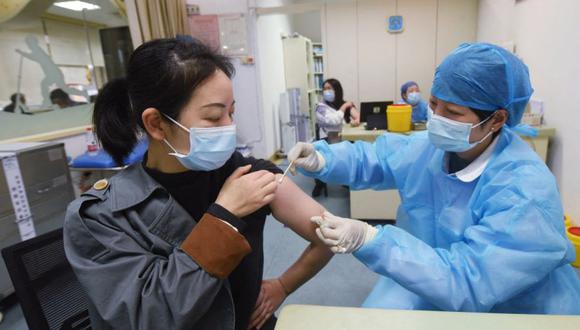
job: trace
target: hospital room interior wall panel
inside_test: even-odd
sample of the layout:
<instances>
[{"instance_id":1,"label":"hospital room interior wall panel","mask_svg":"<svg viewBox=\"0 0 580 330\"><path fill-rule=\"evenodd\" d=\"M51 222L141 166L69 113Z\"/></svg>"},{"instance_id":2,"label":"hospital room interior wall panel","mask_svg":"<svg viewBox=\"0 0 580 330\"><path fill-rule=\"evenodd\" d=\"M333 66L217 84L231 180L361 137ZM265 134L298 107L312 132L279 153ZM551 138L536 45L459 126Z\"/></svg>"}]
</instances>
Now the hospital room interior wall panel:
<instances>
[{"instance_id":1,"label":"hospital room interior wall panel","mask_svg":"<svg viewBox=\"0 0 580 330\"><path fill-rule=\"evenodd\" d=\"M534 90L533 97L544 101L544 125L556 128L556 136L552 140L548 164L557 178L564 206L564 211L569 214L576 224L580 225L580 153L578 149L580 115L577 89L580 84L580 39L576 31L580 31L580 21L577 16L580 11L580 0L557 0L551 1L530 0L518 2L515 6L514 27L514 40L517 55L528 65Z\"/></svg>"},{"instance_id":2,"label":"hospital room interior wall panel","mask_svg":"<svg viewBox=\"0 0 580 330\"><path fill-rule=\"evenodd\" d=\"M357 39L356 48L358 53L357 58L359 99L361 102L370 101L396 100L397 94L393 94L396 89L395 73L396 61L395 36L387 32L387 18L391 15L395 15L395 0L365 0L358 1L356 9L357 17Z\"/></svg>"},{"instance_id":3,"label":"hospital room interior wall panel","mask_svg":"<svg viewBox=\"0 0 580 330\"><path fill-rule=\"evenodd\" d=\"M514 35L514 30L515 0L478 0L477 35L477 41L493 43L499 45L508 41L513 41Z\"/></svg>"},{"instance_id":4,"label":"hospital room interior wall panel","mask_svg":"<svg viewBox=\"0 0 580 330\"><path fill-rule=\"evenodd\" d=\"M292 33L291 23L288 15L282 14L274 15L259 16L257 20L257 32L258 60L257 65L259 69L259 75L261 90L261 107L263 111L265 141L268 152L266 158L279 146L276 138L279 134L278 118L276 112L278 111L280 95L285 92L286 88L284 68L284 57L281 34L288 34Z\"/></svg>"},{"instance_id":5,"label":"hospital room interior wall panel","mask_svg":"<svg viewBox=\"0 0 580 330\"><path fill-rule=\"evenodd\" d=\"M555 128L557 134L551 140L547 163L557 180L565 211L580 226L580 176L578 169L580 157L577 146L580 112L576 110L578 106L576 86L580 85L580 67L577 62L580 57L580 39L572 37L575 31L580 31L580 22L577 18L577 14L580 10L580 2L575 0L556 0L552 1L536 0L519 1L509 0L479 0L477 41L499 44L511 44L515 46L516 55L523 59L524 63L528 66L534 90L533 98L544 101L544 125Z\"/></svg>"},{"instance_id":6,"label":"hospital room interior wall panel","mask_svg":"<svg viewBox=\"0 0 580 330\"><path fill-rule=\"evenodd\" d=\"M326 2L323 25L323 38L326 46L325 53L326 68L324 79L335 78L339 80L343 87L345 100L350 100L358 104L359 100L358 89L357 54L356 15L356 1L339 0L335 2Z\"/></svg>"},{"instance_id":7,"label":"hospital room interior wall panel","mask_svg":"<svg viewBox=\"0 0 580 330\"><path fill-rule=\"evenodd\" d=\"M411 1L398 1L397 8L397 14L403 16L404 20L404 31L396 35L396 64L397 62L395 87L397 99L400 99L400 86L407 81L412 80L417 82L422 90L424 97L428 97L432 82L435 66L436 44L436 30L437 0L415 0Z\"/></svg>"},{"instance_id":8,"label":"hospital room interior wall panel","mask_svg":"<svg viewBox=\"0 0 580 330\"><path fill-rule=\"evenodd\" d=\"M237 72L232 81L236 103L236 112L234 116L238 131L238 143L253 145L253 156L261 158L268 158L275 152L278 133L275 123L275 112L278 108L280 93L285 91L282 49L281 33L288 34L292 32L291 24L289 16L284 14L259 17L254 23L248 7L250 3L246 0L187 0L187 4L195 4L200 6L200 14L205 15L217 14L222 15L241 13L245 13L248 26L248 39L256 60L256 65L244 65L237 59L232 60ZM289 0L276 0L268 2L274 6L281 6L289 4Z\"/></svg>"},{"instance_id":9,"label":"hospital room interior wall panel","mask_svg":"<svg viewBox=\"0 0 580 330\"><path fill-rule=\"evenodd\" d=\"M477 41L478 11L478 0L438 0L437 23L436 55L435 66L439 65L442 60L453 50L462 43L467 42L473 42Z\"/></svg>"},{"instance_id":10,"label":"hospital room interior wall panel","mask_svg":"<svg viewBox=\"0 0 580 330\"><path fill-rule=\"evenodd\" d=\"M422 88L425 98L429 97L434 71L439 61L462 42L475 41L477 33L477 18L478 4L477 0L363 0L354 1L339 0L325 3L322 16L323 40L326 46L327 77L335 77L340 80L345 88L346 98L353 101L396 100L400 99L399 85L409 80L416 80ZM389 34L387 20L390 15L403 15L405 30L399 34ZM358 98L352 96L356 94Z\"/></svg>"}]
</instances>

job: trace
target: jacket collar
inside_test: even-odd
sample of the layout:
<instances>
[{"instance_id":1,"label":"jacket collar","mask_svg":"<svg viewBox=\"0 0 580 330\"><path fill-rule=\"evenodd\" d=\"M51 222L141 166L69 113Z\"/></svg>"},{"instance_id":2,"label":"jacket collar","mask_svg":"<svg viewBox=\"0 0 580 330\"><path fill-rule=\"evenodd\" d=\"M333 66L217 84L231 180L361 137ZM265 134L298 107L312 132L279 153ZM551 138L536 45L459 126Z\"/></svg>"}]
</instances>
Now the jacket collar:
<instances>
[{"instance_id":1,"label":"jacket collar","mask_svg":"<svg viewBox=\"0 0 580 330\"><path fill-rule=\"evenodd\" d=\"M144 169L142 163L139 162L130 166L111 179L111 183L110 187L112 204L112 211L115 212L130 208L142 202L151 196L156 190L160 189L165 190L162 186L149 175Z\"/></svg>"}]
</instances>

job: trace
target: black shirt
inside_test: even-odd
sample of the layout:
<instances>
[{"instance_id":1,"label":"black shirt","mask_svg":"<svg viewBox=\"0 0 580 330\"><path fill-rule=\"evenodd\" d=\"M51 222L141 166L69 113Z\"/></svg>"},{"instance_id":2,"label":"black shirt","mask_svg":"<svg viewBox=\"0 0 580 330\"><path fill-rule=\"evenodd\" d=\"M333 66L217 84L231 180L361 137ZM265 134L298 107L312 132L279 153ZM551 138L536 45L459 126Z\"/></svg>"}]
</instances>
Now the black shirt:
<instances>
[{"instance_id":1,"label":"black shirt","mask_svg":"<svg viewBox=\"0 0 580 330\"><path fill-rule=\"evenodd\" d=\"M449 155L449 173L455 173L462 170L468 166L472 161L469 161L459 157L455 152L451 152Z\"/></svg>"},{"instance_id":2,"label":"black shirt","mask_svg":"<svg viewBox=\"0 0 580 330\"><path fill-rule=\"evenodd\" d=\"M214 171L188 171L180 173L168 174L144 167L148 174L161 184L182 207L198 222L206 211L215 201L225 181L237 168L245 165L252 164L251 171L266 170L276 174L283 172L271 162L250 157L245 159L241 154L235 152L225 165ZM241 219L246 225L241 232L252 248L252 252L244 258L235 270L230 274L229 279L235 307L236 329L246 330L260 291L263 271L263 232L266 216L271 213L269 206L265 206L257 211Z\"/></svg>"}]
</instances>

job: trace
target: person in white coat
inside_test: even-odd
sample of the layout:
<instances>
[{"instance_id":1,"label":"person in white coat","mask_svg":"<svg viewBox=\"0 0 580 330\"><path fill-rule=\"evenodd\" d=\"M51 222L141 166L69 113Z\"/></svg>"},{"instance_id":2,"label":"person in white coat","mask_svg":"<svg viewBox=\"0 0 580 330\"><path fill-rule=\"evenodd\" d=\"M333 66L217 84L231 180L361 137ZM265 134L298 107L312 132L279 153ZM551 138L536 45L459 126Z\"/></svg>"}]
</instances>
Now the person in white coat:
<instances>
[{"instance_id":1,"label":"person in white coat","mask_svg":"<svg viewBox=\"0 0 580 330\"><path fill-rule=\"evenodd\" d=\"M316 140L326 140L330 144L340 142L340 138L339 134L345 122L357 127L360 123L360 114L353 102L344 100L342 84L336 79L330 78L323 83L323 97L316 107ZM312 192L312 197L318 197L323 191L327 197L327 187L325 183L315 178L315 186Z\"/></svg>"}]
</instances>

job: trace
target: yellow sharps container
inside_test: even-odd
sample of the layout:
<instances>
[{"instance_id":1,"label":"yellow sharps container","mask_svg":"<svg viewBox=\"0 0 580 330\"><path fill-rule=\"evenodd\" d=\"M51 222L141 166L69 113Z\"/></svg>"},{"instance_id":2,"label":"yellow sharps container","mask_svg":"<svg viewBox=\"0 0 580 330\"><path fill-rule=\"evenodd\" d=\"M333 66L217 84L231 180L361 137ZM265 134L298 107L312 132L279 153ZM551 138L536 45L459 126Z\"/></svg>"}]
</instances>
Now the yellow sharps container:
<instances>
[{"instance_id":1,"label":"yellow sharps container","mask_svg":"<svg viewBox=\"0 0 580 330\"><path fill-rule=\"evenodd\" d=\"M407 132L411 131L411 119L412 109L411 105L405 104L394 104L387 107L387 130L391 132Z\"/></svg>"},{"instance_id":2,"label":"yellow sharps container","mask_svg":"<svg viewBox=\"0 0 580 330\"><path fill-rule=\"evenodd\" d=\"M574 267L579 268L580 268L580 227L575 227L567 216L565 216L564 221L565 221L566 233L568 238L574 247L576 251L576 260L571 263Z\"/></svg>"},{"instance_id":3,"label":"yellow sharps container","mask_svg":"<svg viewBox=\"0 0 580 330\"><path fill-rule=\"evenodd\" d=\"M566 233L573 246L575 247L576 253L576 259L575 261L571 263L574 267L579 268L580 268L580 227L567 227L566 229Z\"/></svg>"}]
</instances>

